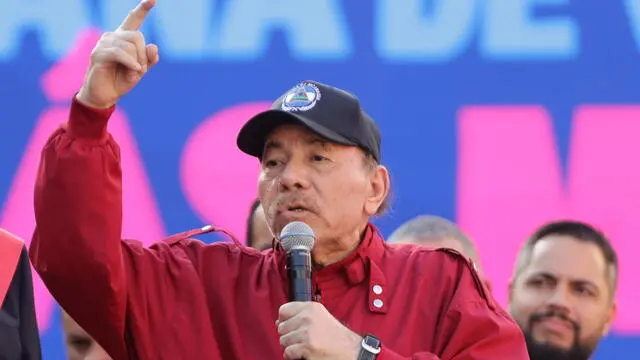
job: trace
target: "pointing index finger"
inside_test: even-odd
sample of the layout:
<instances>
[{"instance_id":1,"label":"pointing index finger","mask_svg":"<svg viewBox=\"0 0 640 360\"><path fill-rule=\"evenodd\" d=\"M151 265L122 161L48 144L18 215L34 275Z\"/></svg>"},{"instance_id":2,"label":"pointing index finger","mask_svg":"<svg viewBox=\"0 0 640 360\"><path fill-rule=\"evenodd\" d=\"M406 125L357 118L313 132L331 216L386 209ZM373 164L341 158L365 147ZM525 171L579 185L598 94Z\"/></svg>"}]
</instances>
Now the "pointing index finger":
<instances>
[{"instance_id":1,"label":"pointing index finger","mask_svg":"<svg viewBox=\"0 0 640 360\"><path fill-rule=\"evenodd\" d=\"M142 0L127 16L122 23L119 28L120 30L135 31L139 29L142 25L147 16L152 8L155 6L156 0Z\"/></svg>"}]
</instances>

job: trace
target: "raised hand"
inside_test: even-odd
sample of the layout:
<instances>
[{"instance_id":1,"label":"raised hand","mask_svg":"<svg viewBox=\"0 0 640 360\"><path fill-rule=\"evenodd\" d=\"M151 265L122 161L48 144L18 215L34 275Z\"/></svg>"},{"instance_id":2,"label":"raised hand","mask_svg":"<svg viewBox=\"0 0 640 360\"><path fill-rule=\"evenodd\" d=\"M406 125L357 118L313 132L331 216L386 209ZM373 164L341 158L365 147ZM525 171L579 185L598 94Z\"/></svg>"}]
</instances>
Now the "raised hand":
<instances>
[{"instance_id":1,"label":"raised hand","mask_svg":"<svg viewBox=\"0 0 640 360\"><path fill-rule=\"evenodd\" d=\"M150 11L155 6L156 0L143 0L133 9L115 31L103 34L92 52L90 65L82 87L77 96L79 101L89 106L97 108L109 108L134 87L152 66L158 63L159 59L158 47L153 44L146 44L143 34L139 30Z\"/></svg>"}]
</instances>

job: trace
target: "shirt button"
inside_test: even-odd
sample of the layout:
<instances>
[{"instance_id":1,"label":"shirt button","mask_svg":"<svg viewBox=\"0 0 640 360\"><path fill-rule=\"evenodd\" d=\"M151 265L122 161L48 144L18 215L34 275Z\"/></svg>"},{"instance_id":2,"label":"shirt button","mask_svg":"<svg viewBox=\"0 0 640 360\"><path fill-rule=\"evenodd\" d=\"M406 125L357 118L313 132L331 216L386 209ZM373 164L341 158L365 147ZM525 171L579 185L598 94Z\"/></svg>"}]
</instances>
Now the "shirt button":
<instances>
[{"instance_id":1,"label":"shirt button","mask_svg":"<svg viewBox=\"0 0 640 360\"><path fill-rule=\"evenodd\" d=\"M375 294L379 295L381 294L383 290L381 286L379 285L374 285L372 289Z\"/></svg>"},{"instance_id":2,"label":"shirt button","mask_svg":"<svg viewBox=\"0 0 640 360\"><path fill-rule=\"evenodd\" d=\"M382 300L380 299L375 299L373 302L374 307L378 308L382 308L384 304Z\"/></svg>"}]
</instances>

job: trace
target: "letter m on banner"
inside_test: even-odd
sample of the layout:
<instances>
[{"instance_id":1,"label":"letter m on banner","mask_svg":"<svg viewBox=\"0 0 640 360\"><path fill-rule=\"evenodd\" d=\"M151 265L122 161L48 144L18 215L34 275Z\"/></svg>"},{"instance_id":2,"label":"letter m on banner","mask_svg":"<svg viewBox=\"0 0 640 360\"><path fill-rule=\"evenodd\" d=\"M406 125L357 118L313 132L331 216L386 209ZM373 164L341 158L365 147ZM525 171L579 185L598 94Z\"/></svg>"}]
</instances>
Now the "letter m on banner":
<instances>
[{"instance_id":1,"label":"letter m on banner","mask_svg":"<svg viewBox=\"0 0 640 360\"><path fill-rule=\"evenodd\" d=\"M459 114L459 157L457 206L459 224L477 242L487 274L493 281L497 299L506 306L508 282L517 252L536 227L549 220L570 219L586 221L600 228L610 238L619 258L620 273L617 296L619 316L615 324L615 330L628 333L640 333L640 296L637 279L640 272L640 132L640 106L581 106L574 111L573 128L570 143L567 176L565 180L558 153L551 118L544 108L537 106L482 106L463 108Z\"/></svg>"}]
</instances>

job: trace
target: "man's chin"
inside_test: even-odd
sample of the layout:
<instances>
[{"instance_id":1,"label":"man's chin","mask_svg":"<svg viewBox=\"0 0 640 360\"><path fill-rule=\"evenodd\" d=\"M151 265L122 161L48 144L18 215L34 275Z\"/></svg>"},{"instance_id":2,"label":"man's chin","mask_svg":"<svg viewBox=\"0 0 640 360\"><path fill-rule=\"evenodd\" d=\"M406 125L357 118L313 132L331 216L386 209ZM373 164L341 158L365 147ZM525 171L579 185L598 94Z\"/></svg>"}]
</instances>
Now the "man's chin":
<instances>
[{"instance_id":1,"label":"man's chin","mask_svg":"<svg viewBox=\"0 0 640 360\"><path fill-rule=\"evenodd\" d=\"M556 345L546 342L537 341L529 334L525 334L525 338L529 354L531 360L588 360L592 354L591 350L583 348L577 344L568 349L564 349Z\"/></svg>"}]
</instances>

